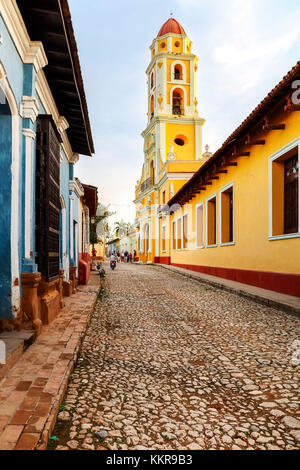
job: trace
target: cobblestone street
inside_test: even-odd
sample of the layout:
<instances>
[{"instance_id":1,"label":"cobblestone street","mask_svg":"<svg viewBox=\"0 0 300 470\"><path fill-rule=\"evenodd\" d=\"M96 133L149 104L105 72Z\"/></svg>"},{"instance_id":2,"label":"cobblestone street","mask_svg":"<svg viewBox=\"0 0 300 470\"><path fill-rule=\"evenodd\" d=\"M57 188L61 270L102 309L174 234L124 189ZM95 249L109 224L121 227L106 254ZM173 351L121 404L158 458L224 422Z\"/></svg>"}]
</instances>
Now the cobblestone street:
<instances>
[{"instance_id":1,"label":"cobblestone street","mask_svg":"<svg viewBox=\"0 0 300 470\"><path fill-rule=\"evenodd\" d=\"M299 337L299 318L265 307L251 301L183 277L154 266L122 265L112 273L106 265L107 280L85 338L78 363L71 376L67 393L53 433L59 440L51 440L51 449L246 449L295 449L300 447L299 386L299 366L292 360L295 342Z\"/></svg>"}]
</instances>

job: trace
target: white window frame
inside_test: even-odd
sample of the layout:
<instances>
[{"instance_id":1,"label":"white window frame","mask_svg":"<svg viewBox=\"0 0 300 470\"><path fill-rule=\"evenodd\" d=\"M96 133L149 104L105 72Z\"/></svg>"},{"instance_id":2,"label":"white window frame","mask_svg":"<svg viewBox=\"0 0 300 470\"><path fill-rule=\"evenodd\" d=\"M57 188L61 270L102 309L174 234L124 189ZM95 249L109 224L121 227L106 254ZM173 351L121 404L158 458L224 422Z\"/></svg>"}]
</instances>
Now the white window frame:
<instances>
[{"instance_id":1,"label":"white window frame","mask_svg":"<svg viewBox=\"0 0 300 470\"><path fill-rule=\"evenodd\" d=\"M196 234L195 245L196 249L204 249L205 247L205 205L203 200L202 202L196 205L195 211L196 229ZM200 246L197 245L198 235L198 208L202 206L203 208L203 218L202 223L203 237L203 244Z\"/></svg>"},{"instance_id":2,"label":"white window frame","mask_svg":"<svg viewBox=\"0 0 300 470\"><path fill-rule=\"evenodd\" d=\"M176 220L176 231L177 235L176 240L176 251L181 251L183 250L182 245L183 247L183 229L182 216L179 216ZM179 241L178 234L178 223L179 219L181 222L181 248L178 248L178 239Z\"/></svg>"},{"instance_id":3,"label":"white window frame","mask_svg":"<svg viewBox=\"0 0 300 470\"><path fill-rule=\"evenodd\" d=\"M172 251L177 251L177 219L173 219L172 222L172 243L171 245ZM174 246L174 223L175 225L175 249Z\"/></svg>"},{"instance_id":4,"label":"white window frame","mask_svg":"<svg viewBox=\"0 0 300 470\"><path fill-rule=\"evenodd\" d=\"M298 238L300 237L300 177L298 177L298 232L291 234L273 235L273 177L272 173L273 167L273 162L278 159L285 154L297 147L298 147L298 173L300 169L300 136L293 141L269 157L269 233L268 240L271 241L281 240L285 239Z\"/></svg>"},{"instance_id":5,"label":"white window frame","mask_svg":"<svg viewBox=\"0 0 300 470\"><path fill-rule=\"evenodd\" d=\"M174 61L171 65L171 81L172 83L181 84L187 84L186 79L187 74L186 67L185 63L183 61L177 60L178 61ZM176 65L180 65L182 68L182 79L180 80L174 78L175 74L175 69Z\"/></svg>"},{"instance_id":6,"label":"white window frame","mask_svg":"<svg viewBox=\"0 0 300 470\"><path fill-rule=\"evenodd\" d=\"M187 94L186 90L182 84L182 82L181 81L177 81L181 83L180 84L176 82L175 81L176 85L173 86L170 91L170 104L172 108L173 106L173 93L177 88L182 90L184 94L184 114L186 113L187 105ZM150 107L151 109L151 106Z\"/></svg>"},{"instance_id":7,"label":"white window frame","mask_svg":"<svg viewBox=\"0 0 300 470\"><path fill-rule=\"evenodd\" d=\"M206 248L213 248L218 247L218 229L217 224L218 226L217 208L218 202L217 193L215 193L206 199L206 243ZM214 199L215 197L216 201L216 210L215 219L216 223L215 232L216 243L212 245L209 245L208 242L208 204L210 200Z\"/></svg>"},{"instance_id":8,"label":"white window frame","mask_svg":"<svg viewBox=\"0 0 300 470\"><path fill-rule=\"evenodd\" d=\"M189 246L188 233L187 234L187 247L185 248L183 247L184 243L184 227L183 220L186 215L187 217L187 232L188 232L189 232L188 227L189 229L189 216L188 212L184 212L182 216L182 248L183 251L187 251L189 248Z\"/></svg>"},{"instance_id":9,"label":"white window frame","mask_svg":"<svg viewBox=\"0 0 300 470\"><path fill-rule=\"evenodd\" d=\"M152 91L155 87L155 69L153 68L152 72L150 74L150 88L149 86L151 93ZM151 86L152 76L153 74L153 86Z\"/></svg>"},{"instance_id":10,"label":"white window frame","mask_svg":"<svg viewBox=\"0 0 300 470\"><path fill-rule=\"evenodd\" d=\"M219 234L220 246L230 246L235 245L235 197L234 182L231 182L220 190L219 205L220 209L219 210ZM233 218L232 222L233 226L233 241L231 242L222 242L222 193L226 191L231 188L232 188L233 209Z\"/></svg>"},{"instance_id":11,"label":"white window frame","mask_svg":"<svg viewBox=\"0 0 300 470\"><path fill-rule=\"evenodd\" d=\"M147 254L152 254L152 237L151 222L151 218L149 218L147 224L148 222L149 230L149 240L148 238L149 250L147 252Z\"/></svg>"},{"instance_id":12,"label":"white window frame","mask_svg":"<svg viewBox=\"0 0 300 470\"><path fill-rule=\"evenodd\" d=\"M163 235L163 229L165 229L165 250L163 250L163 236L161 236L161 251L162 253L166 253L167 252L166 247L166 225L164 225L166 224L162 225L161 230L162 230L161 235Z\"/></svg>"}]
</instances>

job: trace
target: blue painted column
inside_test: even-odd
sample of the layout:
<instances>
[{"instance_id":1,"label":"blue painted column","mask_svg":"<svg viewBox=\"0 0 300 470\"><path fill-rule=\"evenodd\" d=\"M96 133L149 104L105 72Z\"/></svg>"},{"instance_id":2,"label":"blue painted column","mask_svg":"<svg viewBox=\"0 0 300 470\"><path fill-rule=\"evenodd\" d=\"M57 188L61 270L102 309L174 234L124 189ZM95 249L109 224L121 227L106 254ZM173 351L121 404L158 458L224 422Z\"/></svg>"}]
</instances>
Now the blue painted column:
<instances>
[{"instance_id":1,"label":"blue painted column","mask_svg":"<svg viewBox=\"0 0 300 470\"><path fill-rule=\"evenodd\" d=\"M22 232L20 237L21 243L21 256L22 260L21 271L24 273L33 273L37 272L37 266L35 262L35 183L36 161L36 120L39 110L38 102L34 96L35 92L35 87L36 73L33 64L24 64L24 70L23 95L21 104L23 117L23 128L22 135L23 141L21 182L22 206L21 228Z\"/></svg>"}]
</instances>

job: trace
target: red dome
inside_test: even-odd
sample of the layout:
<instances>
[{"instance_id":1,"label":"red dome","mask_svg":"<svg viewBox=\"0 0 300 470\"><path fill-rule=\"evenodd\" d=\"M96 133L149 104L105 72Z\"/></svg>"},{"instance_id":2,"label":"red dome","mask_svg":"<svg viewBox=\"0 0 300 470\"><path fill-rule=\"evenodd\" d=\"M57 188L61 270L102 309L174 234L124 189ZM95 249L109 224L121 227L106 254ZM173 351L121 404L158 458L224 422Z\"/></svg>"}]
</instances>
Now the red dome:
<instances>
[{"instance_id":1,"label":"red dome","mask_svg":"<svg viewBox=\"0 0 300 470\"><path fill-rule=\"evenodd\" d=\"M164 24L160 30L157 37L160 37L170 33L183 35L187 35L186 34L183 28L177 20L173 18L169 18Z\"/></svg>"}]
</instances>

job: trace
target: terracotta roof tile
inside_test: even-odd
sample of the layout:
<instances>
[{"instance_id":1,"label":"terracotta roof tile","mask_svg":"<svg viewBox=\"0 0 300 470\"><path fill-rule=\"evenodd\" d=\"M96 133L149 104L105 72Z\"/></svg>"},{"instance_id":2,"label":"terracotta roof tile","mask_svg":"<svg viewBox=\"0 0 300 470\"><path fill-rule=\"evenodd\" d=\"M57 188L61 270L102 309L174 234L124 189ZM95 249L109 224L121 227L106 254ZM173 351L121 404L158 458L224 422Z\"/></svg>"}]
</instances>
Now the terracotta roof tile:
<instances>
[{"instance_id":1,"label":"terracotta roof tile","mask_svg":"<svg viewBox=\"0 0 300 470\"><path fill-rule=\"evenodd\" d=\"M170 33L182 35L186 35L186 34L183 28L179 22L175 19L173 18L171 18L167 20L161 28L157 36L158 37L160 37Z\"/></svg>"}]
</instances>

